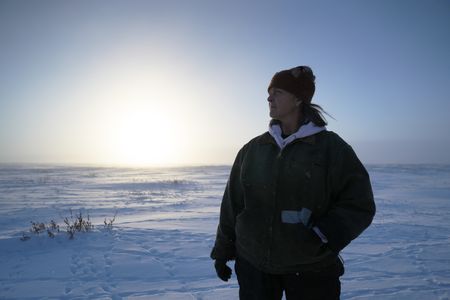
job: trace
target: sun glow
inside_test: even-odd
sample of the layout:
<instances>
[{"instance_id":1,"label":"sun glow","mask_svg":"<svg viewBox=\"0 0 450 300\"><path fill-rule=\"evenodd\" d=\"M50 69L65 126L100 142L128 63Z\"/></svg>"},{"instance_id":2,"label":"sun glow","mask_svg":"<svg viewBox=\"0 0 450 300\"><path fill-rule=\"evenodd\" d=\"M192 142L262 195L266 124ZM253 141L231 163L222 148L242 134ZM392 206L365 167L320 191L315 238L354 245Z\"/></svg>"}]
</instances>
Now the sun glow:
<instances>
[{"instance_id":1,"label":"sun glow","mask_svg":"<svg viewBox=\"0 0 450 300\"><path fill-rule=\"evenodd\" d=\"M197 136L198 119L193 117L198 110L198 99L196 85L191 79L193 73L176 69L173 63L169 64L158 63L145 58L130 54L123 58L123 53L118 56L112 56L103 63L97 66L84 82L88 83L76 95L76 99L85 99L83 114L83 123L87 125L82 135L94 137L87 145L87 155L95 161L105 164L143 166L161 166L185 164L199 157L193 145L198 145L192 142Z\"/></svg>"},{"instance_id":2,"label":"sun glow","mask_svg":"<svg viewBox=\"0 0 450 300\"><path fill-rule=\"evenodd\" d=\"M143 109L129 112L123 115L117 124L117 132L114 137L115 151L116 161L123 164L140 165L150 165L169 164L176 159L176 142L174 139L175 134L174 129L164 116L165 114L160 111L155 111Z\"/></svg>"},{"instance_id":3,"label":"sun glow","mask_svg":"<svg viewBox=\"0 0 450 300\"><path fill-rule=\"evenodd\" d=\"M119 84L108 89L101 89L104 93L100 94L101 104L96 108L98 117L98 126L101 130L104 157L101 159L107 163L123 165L144 166L171 165L180 163L180 154L177 150L185 137L177 135L183 119L180 114L179 106L174 101L176 95L166 93L162 84L159 89L152 89L145 77L136 75L126 80L122 77Z\"/></svg>"}]
</instances>

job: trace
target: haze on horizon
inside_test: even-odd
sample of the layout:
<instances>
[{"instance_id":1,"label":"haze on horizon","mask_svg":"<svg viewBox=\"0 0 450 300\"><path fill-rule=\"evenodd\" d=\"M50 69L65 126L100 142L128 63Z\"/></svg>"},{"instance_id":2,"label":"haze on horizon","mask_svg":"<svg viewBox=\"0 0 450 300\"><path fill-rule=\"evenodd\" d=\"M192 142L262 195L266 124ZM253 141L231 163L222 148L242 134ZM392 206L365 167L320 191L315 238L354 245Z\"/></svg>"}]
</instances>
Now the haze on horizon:
<instances>
[{"instance_id":1,"label":"haze on horizon","mask_svg":"<svg viewBox=\"0 0 450 300\"><path fill-rule=\"evenodd\" d=\"M336 132L352 145L364 163L450 163L450 40L450 1L438 1L282 1L277 3L269 1L166 1L22 1L2 0L0 8L0 163L75 163L79 164L152 165L231 164L239 148L252 138L266 131L268 125L267 86L274 72L299 65L310 65L316 74L316 93L312 101L319 104L330 114L328 129Z\"/></svg>"}]
</instances>

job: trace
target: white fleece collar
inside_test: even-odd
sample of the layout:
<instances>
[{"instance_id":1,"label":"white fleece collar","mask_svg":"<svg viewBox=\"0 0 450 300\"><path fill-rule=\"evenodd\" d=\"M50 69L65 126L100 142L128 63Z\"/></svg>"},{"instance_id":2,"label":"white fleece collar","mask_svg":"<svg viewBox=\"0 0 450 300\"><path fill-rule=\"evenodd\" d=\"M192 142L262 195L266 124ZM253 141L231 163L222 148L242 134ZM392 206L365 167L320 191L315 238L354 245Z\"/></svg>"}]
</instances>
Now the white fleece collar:
<instances>
[{"instance_id":1,"label":"white fleece collar","mask_svg":"<svg viewBox=\"0 0 450 300\"><path fill-rule=\"evenodd\" d=\"M313 122L309 122L301 126L298 131L283 139L282 132L281 128L279 124L273 124L269 125L269 132L276 142L278 146L282 149L292 142L297 139L302 138L313 135L324 130L326 130L326 126L316 126Z\"/></svg>"}]
</instances>

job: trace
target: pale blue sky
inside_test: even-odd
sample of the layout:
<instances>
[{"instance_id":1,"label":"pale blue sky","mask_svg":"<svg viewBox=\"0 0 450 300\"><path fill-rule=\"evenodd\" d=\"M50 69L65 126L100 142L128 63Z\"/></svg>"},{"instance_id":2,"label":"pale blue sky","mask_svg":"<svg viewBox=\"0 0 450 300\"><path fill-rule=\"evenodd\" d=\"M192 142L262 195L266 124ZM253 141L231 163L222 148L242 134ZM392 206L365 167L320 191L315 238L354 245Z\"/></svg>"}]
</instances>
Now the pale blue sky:
<instances>
[{"instance_id":1,"label":"pale blue sky","mask_svg":"<svg viewBox=\"0 0 450 300\"><path fill-rule=\"evenodd\" d=\"M331 114L328 129L336 132L352 145L364 163L450 163L450 1L246 1L124 1L8 1L0 0L0 162L23 162L151 164L231 163L238 149L251 138L266 131L269 119L267 104L267 85L275 71L301 65L310 65L316 74L316 94L313 100Z\"/></svg>"}]
</instances>

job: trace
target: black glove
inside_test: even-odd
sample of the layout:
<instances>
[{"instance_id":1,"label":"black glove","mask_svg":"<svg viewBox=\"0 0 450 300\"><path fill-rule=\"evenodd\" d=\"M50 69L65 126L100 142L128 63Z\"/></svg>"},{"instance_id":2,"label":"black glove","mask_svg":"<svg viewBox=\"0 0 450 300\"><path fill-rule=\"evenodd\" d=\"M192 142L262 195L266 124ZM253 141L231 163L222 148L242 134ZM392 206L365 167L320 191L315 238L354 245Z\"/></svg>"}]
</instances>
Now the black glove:
<instances>
[{"instance_id":1,"label":"black glove","mask_svg":"<svg viewBox=\"0 0 450 300\"><path fill-rule=\"evenodd\" d=\"M216 271L217 275L221 280L226 281L231 278L232 270L226 264L226 260L218 259L216 259L214 264Z\"/></svg>"}]
</instances>

